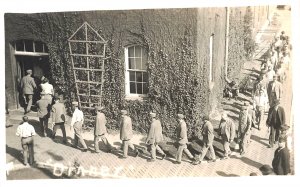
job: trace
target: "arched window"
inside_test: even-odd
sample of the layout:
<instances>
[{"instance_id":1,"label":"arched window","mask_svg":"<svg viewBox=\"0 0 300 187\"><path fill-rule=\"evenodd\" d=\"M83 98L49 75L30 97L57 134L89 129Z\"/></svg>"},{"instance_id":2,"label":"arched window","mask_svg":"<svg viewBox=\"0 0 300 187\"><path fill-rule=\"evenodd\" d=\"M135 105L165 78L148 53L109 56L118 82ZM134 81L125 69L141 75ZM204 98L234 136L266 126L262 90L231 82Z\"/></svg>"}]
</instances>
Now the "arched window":
<instances>
[{"instance_id":1,"label":"arched window","mask_svg":"<svg viewBox=\"0 0 300 187\"><path fill-rule=\"evenodd\" d=\"M126 70L125 75L126 96L134 96L143 97L147 96L149 90L148 89L148 79L147 64L148 56L146 50L141 46L132 46L125 48L125 66Z\"/></svg>"}]
</instances>

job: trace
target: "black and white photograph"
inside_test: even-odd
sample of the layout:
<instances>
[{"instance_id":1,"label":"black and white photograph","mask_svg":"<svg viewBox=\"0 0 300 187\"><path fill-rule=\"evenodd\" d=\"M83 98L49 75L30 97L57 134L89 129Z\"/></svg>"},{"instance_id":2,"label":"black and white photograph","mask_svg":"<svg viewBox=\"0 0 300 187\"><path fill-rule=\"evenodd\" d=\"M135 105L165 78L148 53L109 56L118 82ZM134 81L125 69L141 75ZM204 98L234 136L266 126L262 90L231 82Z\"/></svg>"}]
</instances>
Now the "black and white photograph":
<instances>
[{"instance_id":1,"label":"black and white photograph","mask_svg":"<svg viewBox=\"0 0 300 187\"><path fill-rule=\"evenodd\" d=\"M1 98L3 129L2 155L4 162L2 166L4 183L16 181L51 181L76 181L96 179L97 183L106 180L121 181L125 179L182 179L193 178L199 181L203 178L215 179L224 178L235 180L244 178L251 180L270 178L276 180L288 180L287 184L293 183L289 180L297 175L295 138L298 133L295 126L294 118L297 78L292 78L298 73L295 68L299 33L294 32L299 8L299 1L283 1L228 4L191 4L186 6L167 4L145 7L133 8L129 5L106 8L99 1L87 9L72 8L72 0L63 5L68 8L48 9L35 7L31 10L10 8L1 10L3 42L1 38L2 85L3 95L5 85L5 97ZM87 0L80 3L92 3ZM52 2L58 6L60 2Z\"/></svg>"}]
</instances>

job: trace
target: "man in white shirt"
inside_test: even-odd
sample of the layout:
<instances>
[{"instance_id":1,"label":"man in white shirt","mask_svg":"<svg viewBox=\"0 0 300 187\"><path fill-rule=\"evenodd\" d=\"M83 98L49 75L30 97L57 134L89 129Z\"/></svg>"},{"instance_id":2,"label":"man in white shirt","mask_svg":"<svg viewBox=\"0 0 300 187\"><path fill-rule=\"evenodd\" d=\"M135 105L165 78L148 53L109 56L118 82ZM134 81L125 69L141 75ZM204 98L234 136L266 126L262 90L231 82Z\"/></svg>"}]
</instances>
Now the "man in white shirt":
<instances>
[{"instance_id":1,"label":"man in white shirt","mask_svg":"<svg viewBox=\"0 0 300 187\"><path fill-rule=\"evenodd\" d=\"M263 120L264 116L265 106L267 105L268 101L267 95L265 93L264 89L260 89L258 95L254 96L253 105L254 108L256 113L256 122L258 126L258 130L260 130L260 125Z\"/></svg>"},{"instance_id":2,"label":"man in white shirt","mask_svg":"<svg viewBox=\"0 0 300 187\"><path fill-rule=\"evenodd\" d=\"M24 165L28 166L28 155L29 157L29 164L32 165L34 164L34 149L33 136L36 134L34 128L31 124L28 123L28 118L29 117L25 116L23 118L23 123L18 126L16 134L17 136L21 137L21 143L23 150L23 155Z\"/></svg>"},{"instance_id":3,"label":"man in white shirt","mask_svg":"<svg viewBox=\"0 0 300 187\"><path fill-rule=\"evenodd\" d=\"M51 104L52 102L52 97L54 96L54 92L53 85L49 83L49 80L48 79L44 77L43 79L42 77L42 84L40 85L42 90L42 92L46 93L45 94L45 98L50 101Z\"/></svg>"},{"instance_id":4,"label":"man in white shirt","mask_svg":"<svg viewBox=\"0 0 300 187\"><path fill-rule=\"evenodd\" d=\"M74 101L76 102L72 102L72 104L75 109L72 117L71 124L71 131L73 127L74 129L74 142L73 147L77 149L78 143L79 140L83 147L83 152L87 152L88 149L86 144L82 136L82 127L84 119L83 112L79 109L78 102Z\"/></svg>"}]
</instances>

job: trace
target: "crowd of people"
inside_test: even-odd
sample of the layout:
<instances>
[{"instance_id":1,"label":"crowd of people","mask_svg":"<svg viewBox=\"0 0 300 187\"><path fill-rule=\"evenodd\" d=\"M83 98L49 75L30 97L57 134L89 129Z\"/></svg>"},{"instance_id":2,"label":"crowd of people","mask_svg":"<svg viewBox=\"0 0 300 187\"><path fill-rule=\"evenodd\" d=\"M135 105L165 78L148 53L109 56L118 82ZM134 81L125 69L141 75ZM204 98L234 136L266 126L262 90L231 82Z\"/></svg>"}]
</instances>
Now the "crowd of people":
<instances>
[{"instance_id":1,"label":"crowd of people","mask_svg":"<svg viewBox=\"0 0 300 187\"><path fill-rule=\"evenodd\" d=\"M232 153L230 145L234 140L239 146L239 152L242 157L245 154L250 143L251 133L253 128L260 130L264 122L268 127L270 132L269 139L269 149L278 143L278 147L274 154L272 165L275 174L284 175L290 173L290 169L289 160L291 136L288 130L290 128L286 123L285 109L281 106L283 91L282 85L285 80L285 71L289 69L290 62L289 58L290 54L291 46L289 42L289 37L282 32L271 45L268 58L262 64L261 72L253 88L251 101L247 101L242 104L239 115L239 121L237 126L225 110L222 114L217 133L223 144L223 159L229 159ZM47 78L43 77L40 91L41 99L36 102L37 114L39 118L41 130L44 137L51 136L54 141L57 130L61 129L63 137L63 143L67 144L66 130L65 126L67 119L65 107L61 97L55 96L53 87L49 82ZM188 146L187 126L184 114L177 114L177 142L178 146L174 164L181 164L182 158L184 152L194 165L201 164L205 157L209 157L208 163L217 161L213 145L215 136L213 127L209 115L202 116L201 133L203 145L199 155L194 155L189 151ZM30 165L34 164L33 137L36 133L34 128L28 122L28 116L25 115L31 111L32 101L32 97L34 90L38 87L31 76L33 70L27 70L27 75L22 78L21 83L23 94L26 104L23 122L18 128L16 134L21 137L21 141L24 152L24 164L28 165L28 154ZM167 155L159 144L164 140L160 119L154 111L149 113L152 120L149 129L147 137L145 142L151 155L148 161L152 162L156 161L158 152L162 161ZM140 154L139 150L133 145L131 141L133 137L132 124L132 120L126 110L120 110L121 116L120 123L120 139L122 142L122 155L118 158L125 159L128 157L128 148L131 149L136 157ZM100 153L99 142L101 140L107 148L107 152L112 152L114 148L107 138L106 119L103 106L95 106L96 116L94 130L94 153ZM72 146L77 149L80 142L83 153L89 150L82 135L83 131L84 115L78 102L72 102L73 112L70 127L71 131L75 133ZM234 99L238 99L239 91L233 82L233 92L229 92ZM51 134L47 134L48 124L48 120L51 116L53 129ZM264 119L264 114L269 105L267 120ZM268 170L270 167L264 166L261 170Z\"/></svg>"}]
</instances>

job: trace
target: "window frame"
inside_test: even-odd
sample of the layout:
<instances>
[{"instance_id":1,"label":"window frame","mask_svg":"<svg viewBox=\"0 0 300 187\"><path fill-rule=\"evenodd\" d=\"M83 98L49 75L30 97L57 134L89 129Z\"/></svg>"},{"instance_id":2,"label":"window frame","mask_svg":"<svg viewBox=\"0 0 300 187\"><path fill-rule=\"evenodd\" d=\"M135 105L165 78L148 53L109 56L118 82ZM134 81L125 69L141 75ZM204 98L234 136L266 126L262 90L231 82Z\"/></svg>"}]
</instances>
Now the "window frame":
<instances>
[{"instance_id":1,"label":"window frame","mask_svg":"<svg viewBox=\"0 0 300 187\"><path fill-rule=\"evenodd\" d=\"M47 52L47 47L45 43L38 41L31 40L27 40L21 39L22 40L18 40L14 41L14 51L15 55L19 55L32 56L48 56L49 54L49 52ZM42 47L43 51L41 52L36 52L36 43L38 43L42 44ZM26 48L26 42L30 42L32 45L32 51L27 51ZM22 44L23 44L23 50L17 50L17 43Z\"/></svg>"},{"instance_id":2,"label":"window frame","mask_svg":"<svg viewBox=\"0 0 300 187\"><path fill-rule=\"evenodd\" d=\"M149 73L147 69L147 65L146 63L146 68L145 70L139 69L129 69L129 48L134 47L141 47L142 51L141 50L141 54L143 57L143 53L145 49L143 46L139 45L129 45L125 47L124 46L125 66L125 93L126 99L141 99L146 98L148 97L149 89ZM148 93L144 94L130 93L130 72L146 72L148 75L148 80L147 85L148 83ZM148 54L147 57L148 59Z\"/></svg>"}]
</instances>

